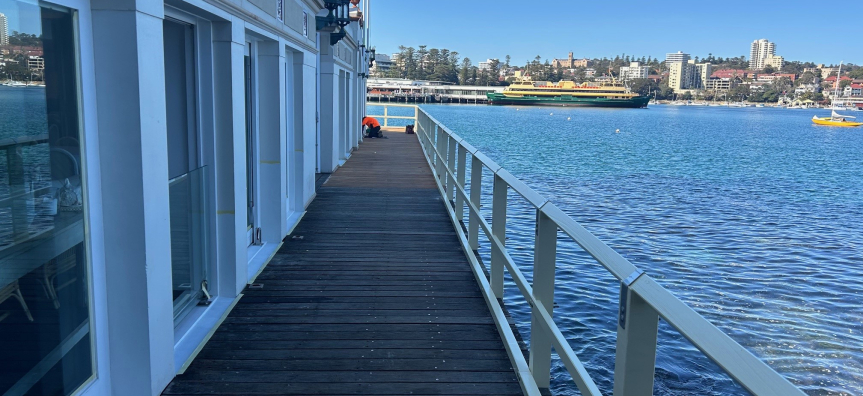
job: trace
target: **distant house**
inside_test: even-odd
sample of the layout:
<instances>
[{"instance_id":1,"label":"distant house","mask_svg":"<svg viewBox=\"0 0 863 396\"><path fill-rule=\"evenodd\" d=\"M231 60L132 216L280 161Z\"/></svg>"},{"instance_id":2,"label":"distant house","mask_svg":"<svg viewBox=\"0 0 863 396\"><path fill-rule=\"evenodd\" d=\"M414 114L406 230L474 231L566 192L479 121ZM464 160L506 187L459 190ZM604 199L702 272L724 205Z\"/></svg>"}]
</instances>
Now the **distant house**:
<instances>
[{"instance_id":1,"label":"distant house","mask_svg":"<svg viewBox=\"0 0 863 396\"><path fill-rule=\"evenodd\" d=\"M845 87L843 92L843 96L863 96L863 85L859 84L852 84L850 85Z\"/></svg>"},{"instance_id":2,"label":"distant house","mask_svg":"<svg viewBox=\"0 0 863 396\"><path fill-rule=\"evenodd\" d=\"M830 76L826 78L825 77L824 82L832 84L835 83L835 82L837 78L836 76ZM850 77L846 76L842 76L840 79L840 81L852 81L852 79Z\"/></svg>"},{"instance_id":3,"label":"distant house","mask_svg":"<svg viewBox=\"0 0 863 396\"><path fill-rule=\"evenodd\" d=\"M743 79L750 78L753 73L747 70L737 69L721 69L713 72L709 77L716 78L739 78Z\"/></svg>"},{"instance_id":4,"label":"distant house","mask_svg":"<svg viewBox=\"0 0 863 396\"><path fill-rule=\"evenodd\" d=\"M756 81L763 82L771 82L777 79L783 78L784 77L789 78L793 83L797 78L796 74L791 74L777 73L767 74L761 73L757 74Z\"/></svg>"},{"instance_id":5,"label":"distant house","mask_svg":"<svg viewBox=\"0 0 863 396\"><path fill-rule=\"evenodd\" d=\"M795 89L795 94L802 94L808 92L810 92L817 93L821 91L821 87L820 84L812 83L810 84L802 84L796 88Z\"/></svg>"}]
</instances>

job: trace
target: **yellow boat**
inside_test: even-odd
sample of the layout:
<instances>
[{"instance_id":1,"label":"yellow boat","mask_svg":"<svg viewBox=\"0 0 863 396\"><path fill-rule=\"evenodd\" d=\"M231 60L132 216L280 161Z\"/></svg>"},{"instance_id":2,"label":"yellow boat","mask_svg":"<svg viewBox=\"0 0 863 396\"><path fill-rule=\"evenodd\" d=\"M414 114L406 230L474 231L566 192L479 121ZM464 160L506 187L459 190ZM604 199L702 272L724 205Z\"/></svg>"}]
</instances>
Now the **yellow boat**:
<instances>
[{"instance_id":1,"label":"yellow boat","mask_svg":"<svg viewBox=\"0 0 863 396\"><path fill-rule=\"evenodd\" d=\"M839 70L837 74L835 85L835 89L832 102L831 115L830 117L821 117L813 116L812 122L818 125L848 127L855 127L863 125L861 122L848 121L847 119L856 119L852 116L846 116L836 113L835 106L838 96L840 78L842 69L842 62L840 62Z\"/></svg>"},{"instance_id":2,"label":"yellow boat","mask_svg":"<svg viewBox=\"0 0 863 396\"><path fill-rule=\"evenodd\" d=\"M813 116L812 122L818 125L831 126L851 127L855 127L863 125L863 122L848 121L848 118L853 119L856 117L849 116L845 116L832 112L831 117L821 117Z\"/></svg>"}]
</instances>

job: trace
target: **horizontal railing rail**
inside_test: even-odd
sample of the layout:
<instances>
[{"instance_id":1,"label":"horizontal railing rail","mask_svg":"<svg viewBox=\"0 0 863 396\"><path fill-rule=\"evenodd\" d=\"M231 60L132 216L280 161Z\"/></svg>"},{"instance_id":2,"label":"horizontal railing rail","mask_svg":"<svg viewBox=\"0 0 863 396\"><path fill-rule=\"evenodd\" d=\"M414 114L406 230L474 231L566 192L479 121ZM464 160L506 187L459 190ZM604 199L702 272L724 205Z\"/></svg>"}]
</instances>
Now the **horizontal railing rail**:
<instances>
[{"instance_id":1,"label":"horizontal railing rail","mask_svg":"<svg viewBox=\"0 0 863 396\"><path fill-rule=\"evenodd\" d=\"M614 396L651 395L653 390L659 317L663 319L743 387L755 395L804 395L798 388L592 234L548 200L511 174L417 106L417 132L426 159L434 174L440 193L450 205L446 207L502 337L526 395L534 395L550 385L551 351L553 347L582 395L602 395L554 321L553 314L558 229L564 233L620 281L620 290L613 392ZM533 263L533 282L529 283L506 249L506 211L508 190L513 190L533 206L536 213L535 240ZM529 345L529 363L524 359L499 303L503 297L504 271L508 272L523 297L531 307L531 337ZM491 223L479 212L484 169L493 175ZM474 252L478 250L480 229L490 242L491 257L488 279ZM469 193L466 188L468 154L471 158ZM465 225L465 206L468 210L468 221Z\"/></svg>"},{"instance_id":2,"label":"horizontal railing rail","mask_svg":"<svg viewBox=\"0 0 863 396\"><path fill-rule=\"evenodd\" d=\"M369 104L369 106L378 106L383 107L383 115L378 115L368 114L369 117L373 117L377 119L383 119L383 126L385 127L389 126L389 119L403 119L416 121L418 117L419 111L418 107L413 105L406 105L383 103L375 103L373 104ZM401 116L389 115L389 107L398 108L411 108L415 111L413 116Z\"/></svg>"}]
</instances>

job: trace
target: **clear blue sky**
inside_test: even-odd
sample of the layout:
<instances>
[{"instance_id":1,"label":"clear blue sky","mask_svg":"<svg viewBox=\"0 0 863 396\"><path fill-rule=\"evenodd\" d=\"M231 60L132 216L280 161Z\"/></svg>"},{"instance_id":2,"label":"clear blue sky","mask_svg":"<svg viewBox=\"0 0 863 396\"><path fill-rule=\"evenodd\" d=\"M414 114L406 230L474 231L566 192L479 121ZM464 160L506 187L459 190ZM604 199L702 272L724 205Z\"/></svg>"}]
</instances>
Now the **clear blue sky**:
<instances>
[{"instance_id":1,"label":"clear blue sky","mask_svg":"<svg viewBox=\"0 0 863 396\"><path fill-rule=\"evenodd\" d=\"M849 0L837 2L790 0L747 1L733 0L704 1L700 0L607 1L557 0L447 0L428 1L406 0L371 0L372 45L382 54L396 53L399 45L449 49L471 59L474 65L488 58L503 58L511 54L513 64L521 65L539 55L544 59L565 58L570 50L577 57L612 57L622 54L665 58L665 53L680 51L703 57L710 53L721 57L749 56L750 42L764 38L776 43L776 53L789 61L797 60L829 64L843 61L863 66L863 0Z\"/></svg>"}]
</instances>

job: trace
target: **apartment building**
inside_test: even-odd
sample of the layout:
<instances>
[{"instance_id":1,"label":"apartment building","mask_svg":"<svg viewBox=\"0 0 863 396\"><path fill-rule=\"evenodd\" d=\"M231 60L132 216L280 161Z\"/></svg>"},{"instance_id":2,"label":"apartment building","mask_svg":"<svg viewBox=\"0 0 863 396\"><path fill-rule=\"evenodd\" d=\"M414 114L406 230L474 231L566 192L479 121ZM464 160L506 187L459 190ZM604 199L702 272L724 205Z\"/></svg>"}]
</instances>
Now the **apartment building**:
<instances>
[{"instance_id":1,"label":"apartment building","mask_svg":"<svg viewBox=\"0 0 863 396\"><path fill-rule=\"evenodd\" d=\"M770 42L766 39L760 39L752 42L750 46L750 54L749 69L763 69L766 64L766 60L770 57L775 55L775 43Z\"/></svg>"},{"instance_id":2,"label":"apartment building","mask_svg":"<svg viewBox=\"0 0 863 396\"><path fill-rule=\"evenodd\" d=\"M619 79L624 80L644 79L648 78L649 72L649 66L643 66L638 62L631 62L629 66L620 66Z\"/></svg>"}]
</instances>

